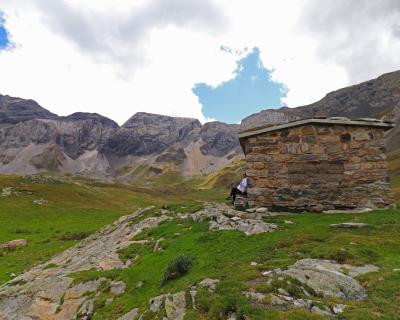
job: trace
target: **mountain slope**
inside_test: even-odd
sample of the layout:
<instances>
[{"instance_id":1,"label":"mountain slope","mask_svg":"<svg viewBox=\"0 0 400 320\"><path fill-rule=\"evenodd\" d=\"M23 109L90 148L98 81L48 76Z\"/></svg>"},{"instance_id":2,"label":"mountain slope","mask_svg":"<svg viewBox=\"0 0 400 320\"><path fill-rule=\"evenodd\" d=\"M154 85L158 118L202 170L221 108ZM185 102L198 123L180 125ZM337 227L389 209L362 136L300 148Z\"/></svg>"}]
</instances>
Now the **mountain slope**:
<instances>
[{"instance_id":1,"label":"mountain slope","mask_svg":"<svg viewBox=\"0 0 400 320\"><path fill-rule=\"evenodd\" d=\"M121 127L112 120L95 113L76 113L63 117L58 116L43 108L34 101L0 95L0 173L33 174L49 171L64 174L82 174L97 177L130 180L138 177L137 170L139 166L144 167L141 171L147 175L159 174L167 170L177 171L184 175L196 175L219 169L233 159L242 156L236 137L238 125L230 125L218 122L207 123L203 126L195 119L164 116L142 112L134 115Z\"/></svg>"},{"instance_id":2,"label":"mountain slope","mask_svg":"<svg viewBox=\"0 0 400 320\"><path fill-rule=\"evenodd\" d=\"M324 98L312 104L293 108L284 107L279 109L274 109L264 110L260 112L243 119L241 124L242 128L246 128L269 124L319 116L329 117L336 116L341 116L351 118L365 117L380 118L397 122L399 121L400 102L400 71L396 71L391 73L385 74L375 79L328 93Z\"/></svg>"}]
</instances>

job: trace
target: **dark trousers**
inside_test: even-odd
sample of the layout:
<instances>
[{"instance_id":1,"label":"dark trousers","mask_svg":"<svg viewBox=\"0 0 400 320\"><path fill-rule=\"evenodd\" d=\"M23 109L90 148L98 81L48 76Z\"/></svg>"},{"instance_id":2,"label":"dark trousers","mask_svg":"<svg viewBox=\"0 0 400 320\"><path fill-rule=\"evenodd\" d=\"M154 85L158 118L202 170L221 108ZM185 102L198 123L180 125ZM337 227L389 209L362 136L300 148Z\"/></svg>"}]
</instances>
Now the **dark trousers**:
<instances>
[{"instance_id":1,"label":"dark trousers","mask_svg":"<svg viewBox=\"0 0 400 320\"><path fill-rule=\"evenodd\" d=\"M232 197L232 202L233 204L235 200L237 198L235 197L239 194L240 195L244 194L236 187L233 187L231 190L230 196Z\"/></svg>"}]
</instances>

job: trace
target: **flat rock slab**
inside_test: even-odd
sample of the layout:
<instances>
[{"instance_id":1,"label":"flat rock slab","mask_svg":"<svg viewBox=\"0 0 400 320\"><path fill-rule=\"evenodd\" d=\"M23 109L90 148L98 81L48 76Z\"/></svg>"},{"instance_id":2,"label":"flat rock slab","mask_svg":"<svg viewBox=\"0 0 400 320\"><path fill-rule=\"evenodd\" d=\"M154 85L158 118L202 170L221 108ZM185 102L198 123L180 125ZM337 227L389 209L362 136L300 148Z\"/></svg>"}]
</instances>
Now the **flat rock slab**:
<instances>
[{"instance_id":1,"label":"flat rock slab","mask_svg":"<svg viewBox=\"0 0 400 320\"><path fill-rule=\"evenodd\" d=\"M334 228L341 228L356 229L369 227L370 225L365 223L347 222L344 223L334 224L329 225Z\"/></svg>"},{"instance_id":2,"label":"flat rock slab","mask_svg":"<svg viewBox=\"0 0 400 320\"><path fill-rule=\"evenodd\" d=\"M281 273L292 277L309 286L316 292L329 297L336 297L349 300L364 300L367 296L366 291L354 277L366 273L379 271L378 267L371 265L367 265L358 267L345 264L339 264L333 261L328 260L308 259L303 259L298 261L293 265L288 267L288 269L281 272Z\"/></svg>"}]
</instances>

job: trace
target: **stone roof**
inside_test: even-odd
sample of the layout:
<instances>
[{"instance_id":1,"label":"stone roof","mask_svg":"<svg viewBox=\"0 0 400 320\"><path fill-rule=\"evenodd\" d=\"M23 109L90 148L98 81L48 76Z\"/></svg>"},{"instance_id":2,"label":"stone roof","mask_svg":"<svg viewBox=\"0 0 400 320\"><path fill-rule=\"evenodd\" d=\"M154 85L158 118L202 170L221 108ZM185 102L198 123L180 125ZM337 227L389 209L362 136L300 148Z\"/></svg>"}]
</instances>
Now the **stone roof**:
<instances>
[{"instance_id":1,"label":"stone roof","mask_svg":"<svg viewBox=\"0 0 400 320\"><path fill-rule=\"evenodd\" d=\"M370 118L363 118L351 119L344 117L331 117L329 118L312 118L292 121L276 125L267 125L265 126L247 129L238 133L238 137L239 139L260 134L271 131L282 130L288 128L310 124L337 124L342 125L361 126L376 127L388 130L395 126L394 124L376 119Z\"/></svg>"}]
</instances>

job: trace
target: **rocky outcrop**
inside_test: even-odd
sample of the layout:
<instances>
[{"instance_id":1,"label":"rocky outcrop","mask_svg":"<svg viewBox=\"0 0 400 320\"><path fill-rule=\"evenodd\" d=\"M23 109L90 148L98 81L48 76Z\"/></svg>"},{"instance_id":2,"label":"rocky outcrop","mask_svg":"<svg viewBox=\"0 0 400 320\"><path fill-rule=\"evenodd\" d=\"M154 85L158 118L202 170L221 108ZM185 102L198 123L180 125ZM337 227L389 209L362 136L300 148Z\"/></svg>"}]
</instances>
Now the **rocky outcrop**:
<instances>
[{"instance_id":1,"label":"rocky outcrop","mask_svg":"<svg viewBox=\"0 0 400 320\"><path fill-rule=\"evenodd\" d=\"M131 223L151 208L136 211L134 214L122 217L114 223L105 227L99 231L85 239L75 246L63 252L44 264L39 265L26 272L0 287L0 319L4 320L25 319L57 319L61 320L76 319L77 315L86 315L82 319L89 319L93 310L94 296L87 293L97 292L101 284L105 282L104 287L109 287L112 295L117 296L125 292L126 284L120 281L112 281L101 278L96 280L75 284L69 274L92 269L103 270L108 270L128 267L133 262L129 260L124 262L119 259L118 251L130 245L133 237L148 228L155 228L160 223L170 218L164 215L146 218L136 223Z\"/></svg>"},{"instance_id":2,"label":"rocky outcrop","mask_svg":"<svg viewBox=\"0 0 400 320\"><path fill-rule=\"evenodd\" d=\"M243 294L254 304L261 308L274 308L280 310L286 310L294 308L302 308L329 319L331 318L336 319L345 309L347 301L360 301L367 298L367 290L354 278L360 275L372 272L376 272L380 269L374 265L354 266L347 264L340 264L334 261L314 259L303 259L290 266L285 270L277 269L270 271L262 272L262 276L267 277L266 284L272 287L269 294L257 292L254 287ZM322 303L321 298L333 298L336 303L328 303L329 299ZM253 283L264 283L265 280L258 280ZM281 286L287 286L291 294Z\"/></svg>"},{"instance_id":3,"label":"rocky outcrop","mask_svg":"<svg viewBox=\"0 0 400 320\"><path fill-rule=\"evenodd\" d=\"M199 222L209 220L209 230L213 231L228 230L237 230L243 232L248 236L262 233L273 232L277 230L278 228L276 224L263 222L261 218L261 214L237 211L224 204L210 203L206 204L204 209L191 214L182 214L178 215L183 219L190 218L194 221Z\"/></svg>"}]
</instances>

